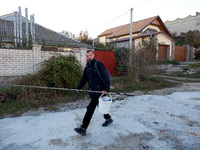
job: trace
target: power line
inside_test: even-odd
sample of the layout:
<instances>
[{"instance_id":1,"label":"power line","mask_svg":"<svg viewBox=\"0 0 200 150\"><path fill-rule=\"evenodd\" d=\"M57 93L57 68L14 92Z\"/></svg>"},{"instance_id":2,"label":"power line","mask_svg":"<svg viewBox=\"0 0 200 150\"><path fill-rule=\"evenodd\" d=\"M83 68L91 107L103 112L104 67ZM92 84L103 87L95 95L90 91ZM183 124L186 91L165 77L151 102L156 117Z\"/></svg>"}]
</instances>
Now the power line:
<instances>
[{"instance_id":1,"label":"power line","mask_svg":"<svg viewBox=\"0 0 200 150\"><path fill-rule=\"evenodd\" d=\"M121 18L126 15L131 11L129 9L128 11L124 13L113 19L103 24L98 26L98 27L91 29L94 30L95 30L103 26L103 27Z\"/></svg>"},{"instance_id":2,"label":"power line","mask_svg":"<svg viewBox=\"0 0 200 150\"><path fill-rule=\"evenodd\" d=\"M109 24L110 24L118 20L128 14L129 14L130 10L126 11L126 12L111 20L107 22L96 27L90 30L92 31L102 28L103 28ZM152 0L146 0L146 1L135 7L133 8L136 9L137 9L144 5L150 1Z\"/></svg>"},{"instance_id":3,"label":"power line","mask_svg":"<svg viewBox=\"0 0 200 150\"><path fill-rule=\"evenodd\" d=\"M97 27L92 29L93 30L95 30L103 26L105 26L119 19L128 14L129 14L130 10L126 11L126 12L111 20ZM150 1L152 0L146 0L146 1L135 7L133 8L136 9L144 5Z\"/></svg>"}]
</instances>

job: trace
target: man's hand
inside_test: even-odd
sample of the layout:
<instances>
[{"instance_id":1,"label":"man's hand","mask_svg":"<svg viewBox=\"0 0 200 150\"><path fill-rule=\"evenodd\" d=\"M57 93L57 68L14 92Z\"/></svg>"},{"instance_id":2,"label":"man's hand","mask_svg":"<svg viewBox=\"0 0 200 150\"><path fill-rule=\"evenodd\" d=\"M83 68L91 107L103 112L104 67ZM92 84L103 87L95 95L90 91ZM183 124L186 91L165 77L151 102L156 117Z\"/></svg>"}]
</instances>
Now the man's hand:
<instances>
[{"instance_id":1,"label":"man's hand","mask_svg":"<svg viewBox=\"0 0 200 150\"><path fill-rule=\"evenodd\" d=\"M110 94L106 91L102 91L103 93L107 95L108 94Z\"/></svg>"},{"instance_id":2,"label":"man's hand","mask_svg":"<svg viewBox=\"0 0 200 150\"><path fill-rule=\"evenodd\" d=\"M77 90L76 91L77 93L81 93Z\"/></svg>"}]
</instances>

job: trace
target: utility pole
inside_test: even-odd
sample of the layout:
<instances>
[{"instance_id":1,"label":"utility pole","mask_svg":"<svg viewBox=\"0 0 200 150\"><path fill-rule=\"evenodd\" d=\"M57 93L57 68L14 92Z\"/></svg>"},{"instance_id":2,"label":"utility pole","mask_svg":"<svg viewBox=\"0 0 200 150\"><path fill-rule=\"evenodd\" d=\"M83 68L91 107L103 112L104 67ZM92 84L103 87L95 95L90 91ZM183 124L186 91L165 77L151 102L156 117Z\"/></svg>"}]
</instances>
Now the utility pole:
<instances>
[{"instance_id":1,"label":"utility pole","mask_svg":"<svg viewBox=\"0 0 200 150\"><path fill-rule=\"evenodd\" d=\"M95 50L94 45L94 38L93 41L92 45L94 50Z\"/></svg>"},{"instance_id":2,"label":"utility pole","mask_svg":"<svg viewBox=\"0 0 200 150\"><path fill-rule=\"evenodd\" d=\"M133 8L131 8L130 13L130 38L129 42L130 54L130 65L132 62L132 14Z\"/></svg>"},{"instance_id":3,"label":"utility pole","mask_svg":"<svg viewBox=\"0 0 200 150\"><path fill-rule=\"evenodd\" d=\"M130 39L129 43L130 51L132 50L132 14L133 8L131 8L130 15Z\"/></svg>"}]
</instances>

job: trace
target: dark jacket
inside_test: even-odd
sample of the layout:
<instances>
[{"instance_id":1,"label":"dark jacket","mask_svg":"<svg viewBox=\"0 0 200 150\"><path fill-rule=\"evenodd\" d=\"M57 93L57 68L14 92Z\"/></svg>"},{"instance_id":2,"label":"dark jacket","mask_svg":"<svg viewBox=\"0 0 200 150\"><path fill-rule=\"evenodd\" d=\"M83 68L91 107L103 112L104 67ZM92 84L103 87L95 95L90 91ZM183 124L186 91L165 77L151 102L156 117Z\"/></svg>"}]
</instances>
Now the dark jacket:
<instances>
[{"instance_id":1,"label":"dark jacket","mask_svg":"<svg viewBox=\"0 0 200 150\"><path fill-rule=\"evenodd\" d=\"M109 76L106 70L106 68L102 62L98 61L97 62L97 66L100 73L103 79L103 82L99 76L95 67L94 64L96 60L97 59L93 59L92 61L87 63L85 69L84 67L84 72L82 78L77 87L77 89L81 89L88 81L89 87L88 89L94 91L101 91L105 90L105 91L109 92L110 88L110 84ZM90 97L93 98L97 98L102 94L100 93L99 93L89 92Z\"/></svg>"}]
</instances>

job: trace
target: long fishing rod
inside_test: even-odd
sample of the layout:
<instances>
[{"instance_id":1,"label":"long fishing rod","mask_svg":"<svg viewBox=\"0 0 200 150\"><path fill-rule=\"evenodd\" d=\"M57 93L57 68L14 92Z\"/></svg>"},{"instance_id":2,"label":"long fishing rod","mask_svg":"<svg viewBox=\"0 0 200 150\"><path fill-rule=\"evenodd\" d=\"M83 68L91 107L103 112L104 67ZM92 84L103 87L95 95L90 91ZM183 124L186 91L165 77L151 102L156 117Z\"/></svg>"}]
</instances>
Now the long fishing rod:
<instances>
[{"instance_id":1,"label":"long fishing rod","mask_svg":"<svg viewBox=\"0 0 200 150\"><path fill-rule=\"evenodd\" d=\"M11 86L17 87L32 88L47 89L57 90L72 91L80 91L94 93L101 93L101 94L104 92L100 91L86 90L78 89L74 89L64 88L50 87L37 86L23 85L18 85L12 84ZM109 92L109 94L115 95L118 93ZM121 94L120 92L119 94Z\"/></svg>"},{"instance_id":2,"label":"long fishing rod","mask_svg":"<svg viewBox=\"0 0 200 150\"><path fill-rule=\"evenodd\" d=\"M71 91L80 91L94 93L101 93L101 94L104 92L100 91L87 90L77 89L73 89L65 88L51 87L36 86L24 85L17 85L13 84L10 86L17 87L31 88L46 89L58 90ZM124 95L131 96L135 96L135 94L131 93L119 93L109 92L109 94L114 95L122 95L120 96Z\"/></svg>"}]
</instances>

